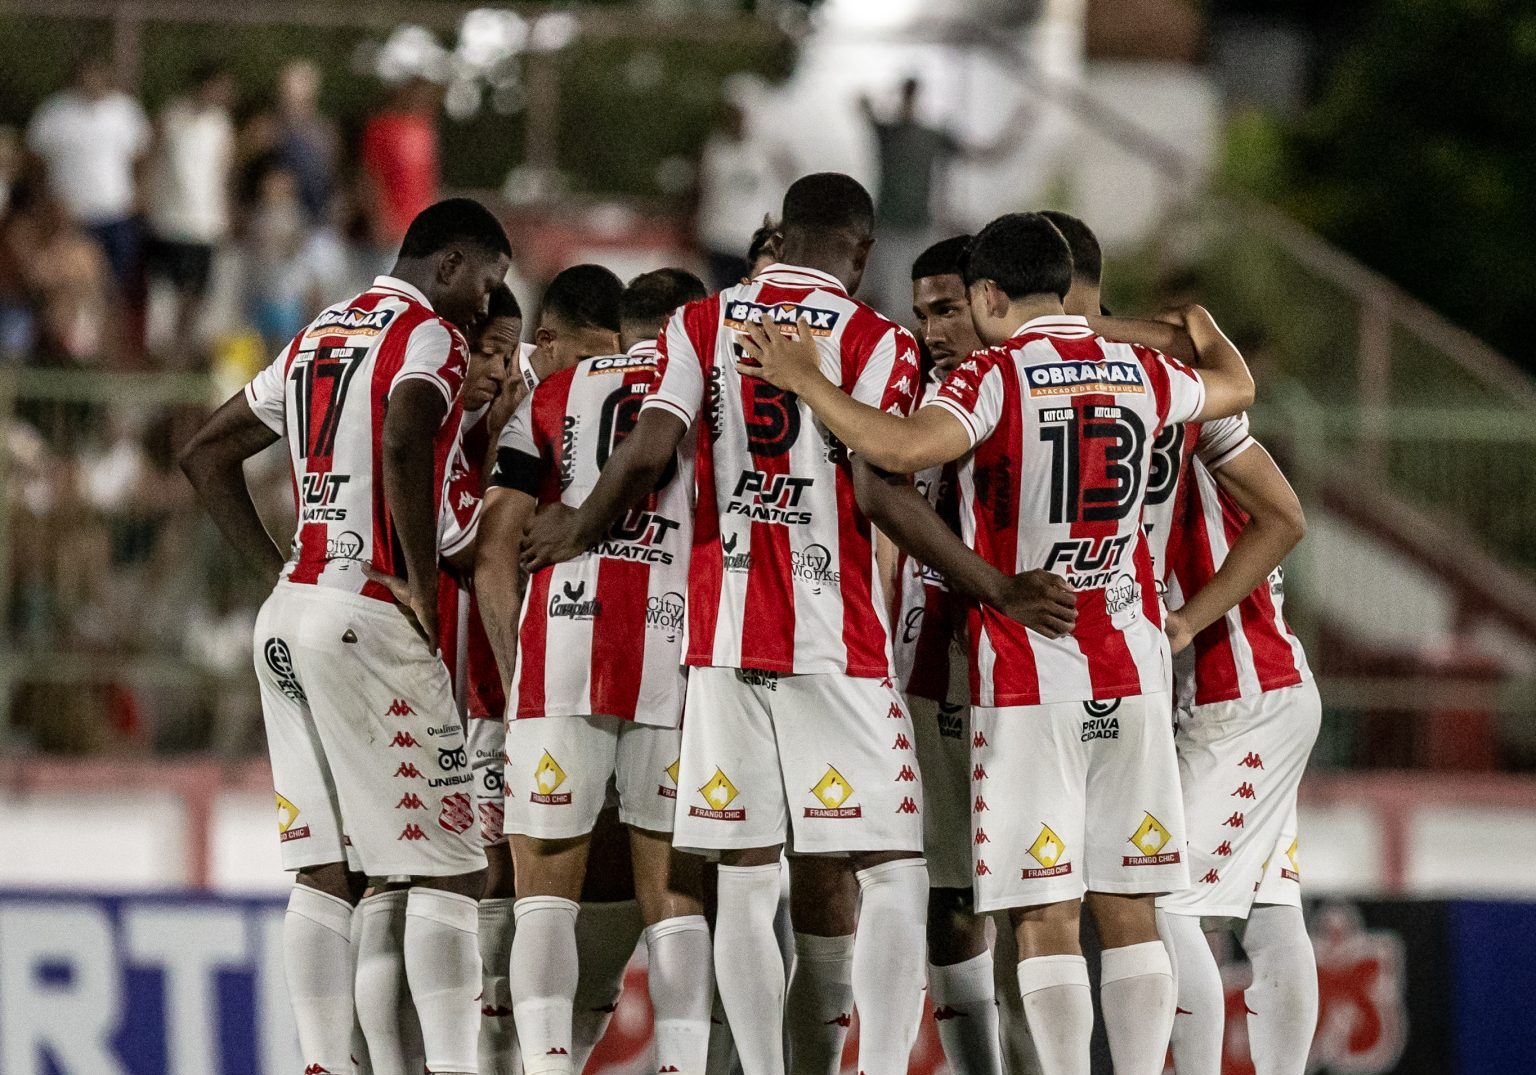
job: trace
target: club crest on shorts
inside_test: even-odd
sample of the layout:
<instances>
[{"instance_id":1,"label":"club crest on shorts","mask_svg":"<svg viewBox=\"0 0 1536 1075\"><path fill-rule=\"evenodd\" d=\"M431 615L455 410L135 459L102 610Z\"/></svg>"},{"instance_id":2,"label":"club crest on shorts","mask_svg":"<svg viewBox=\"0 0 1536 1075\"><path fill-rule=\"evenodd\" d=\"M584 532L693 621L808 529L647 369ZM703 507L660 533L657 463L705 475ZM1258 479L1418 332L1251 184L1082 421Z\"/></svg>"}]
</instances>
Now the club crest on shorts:
<instances>
[{"instance_id":1,"label":"club crest on shorts","mask_svg":"<svg viewBox=\"0 0 1536 1075\"><path fill-rule=\"evenodd\" d=\"M546 805L569 805L572 800L571 792L557 792L567 779L567 774L547 750L542 755L536 767L534 775L535 790L530 793L530 802Z\"/></svg>"},{"instance_id":2,"label":"club crest on shorts","mask_svg":"<svg viewBox=\"0 0 1536 1075\"><path fill-rule=\"evenodd\" d=\"M1174 864L1181 860L1181 854L1178 850L1164 851L1171 838L1170 832L1151 813L1145 813L1143 821L1134 834L1129 837L1129 841L1141 854L1122 856L1122 866L1140 866Z\"/></svg>"},{"instance_id":3,"label":"club crest on shorts","mask_svg":"<svg viewBox=\"0 0 1536 1075\"><path fill-rule=\"evenodd\" d=\"M822 807L806 807L803 815L808 818L856 818L862 816L862 807L845 805L854 792L851 785L835 767L829 765L824 775L809 791L821 803Z\"/></svg>"},{"instance_id":4,"label":"club crest on shorts","mask_svg":"<svg viewBox=\"0 0 1536 1075\"><path fill-rule=\"evenodd\" d=\"M459 834L465 832L474 824L475 814L468 795L461 793L454 793L444 797L441 801L441 806L438 821L439 826L450 833Z\"/></svg>"},{"instance_id":5,"label":"club crest on shorts","mask_svg":"<svg viewBox=\"0 0 1536 1075\"><path fill-rule=\"evenodd\" d=\"M308 825L300 826L296 825L300 812L299 808L279 793L275 794L280 843L285 843L294 840L306 838L312 834Z\"/></svg>"},{"instance_id":6,"label":"club crest on shorts","mask_svg":"<svg viewBox=\"0 0 1536 1075\"><path fill-rule=\"evenodd\" d=\"M1295 837L1284 854L1289 864L1289 868L1282 866L1280 871L1282 879L1299 883L1300 879L1298 857L1299 839Z\"/></svg>"},{"instance_id":7,"label":"club crest on shorts","mask_svg":"<svg viewBox=\"0 0 1536 1075\"><path fill-rule=\"evenodd\" d=\"M743 821L746 817L746 810L742 808L728 808L738 795L738 790L721 769L717 768L709 781L699 789L698 793L707 805L706 807L690 806L689 815L712 820L731 821Z\"/></svg>"},{"instance_id":8,"label":"club crest on shorts","mask_svg":"<svg viewBox=\"0 0 1536 1075\"><path fill-rule=\"evenodd\" d=\"M1035 879L1066 875L1072 872L1071 861L1061 862L1066 849L1064 842L1048 825L1043 824L1040 832L1028 850L1028 854L1039 864L1038 868L1024 867L1021 873L1022 879Z\"/></svg>"},{"instance_id":9,"label":"club crest on shorts","mask_svg":"<svg viewBox=\"0 0 1536 1075\"><path fill-rule=\"evenodd\" d=\"M664 773L671 786L666 783L659 783L657 793L661 797L672 799L677 799L677 782L680 765L680 758L664 769Z\"/></svg>"}]
</instances>

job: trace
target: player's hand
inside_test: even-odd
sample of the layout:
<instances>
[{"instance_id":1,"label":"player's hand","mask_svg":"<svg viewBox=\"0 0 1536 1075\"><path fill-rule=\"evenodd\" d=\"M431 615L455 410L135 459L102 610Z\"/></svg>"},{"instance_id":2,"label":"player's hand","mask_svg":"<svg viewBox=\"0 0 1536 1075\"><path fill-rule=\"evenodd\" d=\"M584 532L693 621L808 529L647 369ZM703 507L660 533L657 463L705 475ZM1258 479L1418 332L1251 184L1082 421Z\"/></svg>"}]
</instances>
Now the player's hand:
<instances>
[{"instance_id":1,"label":"player's hand","mask_svg":"<svg viewBox=\"0 0 1536 1075\"><path fill-rule=\"evenodd\" d=\"M1048 638L1055 639L1071 633L1077 619L1076 594L1063 577L1043 570L1033 570L1006 577L1002 582L994 599L988 602L1012 619Z\"/></svg>"},{"instance_id":2,"label":"player's hand","mask_svg":"<svg viewBox=\"0 0 1536 1075\"><path fill-rule=\"evenodd\" d=\"M1171 651L1176 654L1188 647L1191 643L1195 633L1181 611L1172 611L1167 614L1165 630L1170 643Z\"/></svg>"},{"instance_id":3,"label":"player's hand","mask_svg":"<svg viewBox=\"0 0 1536 1075\"><path fill-rule=\"evenodd\" d=\"M748 332L737 336L738 345L757 363L737 362L737 371L743 375L764 380L785 391L797 394L814 379L821 377L820 354L806 320L802 318L797 323L797 337L791 338L777 329L760 321L749 325Z\"/></svg>"},{"instance_id":4,"label":"player's hand","mask_svg":"<svg viewBox=\"0 0 1536 1075\"><path fill-rule=\"evenodd\" d=\"M523 540L521 562L523 569L530 574L542 568L571 560L585 552L587 547L578 534L578 511L560 502L541 508L531 522Z\"/></svg>"},{"instance_id":5,"label":"player's hand","mask_svg":"<svg viewBox=\"0 0 1536 1075\"><path fill-rule=\"evenodd\" d=\"M406 580L380 571L371 564L363 564L362 569L365 576L374 582L387 588L403 613L426 642L433 653L437 653L438 626L436 602L427 602L417 597Z\"/></svg>"}]
</instances>

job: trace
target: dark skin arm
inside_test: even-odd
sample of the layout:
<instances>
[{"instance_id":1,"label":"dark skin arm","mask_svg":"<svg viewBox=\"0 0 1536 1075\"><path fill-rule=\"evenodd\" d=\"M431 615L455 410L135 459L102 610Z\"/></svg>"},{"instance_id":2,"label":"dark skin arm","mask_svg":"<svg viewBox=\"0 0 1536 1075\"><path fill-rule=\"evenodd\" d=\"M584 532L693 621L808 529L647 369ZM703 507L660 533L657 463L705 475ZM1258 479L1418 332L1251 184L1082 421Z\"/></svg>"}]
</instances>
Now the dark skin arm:
<instances>
[{"instance_id":1,"label":"dark skin arm","mask_svg":"<svg viewBox=\"0 0 1536 1075\"><path fill-rule=\"evenodd\" d=\"M852 463L856 500L874 524L910 555L940 572L953 592L990 605L1021 624L1051 639L1070 633L1076 621L1075 594L1062 577L1039 569L1007 577L964 544L918 491L905 477L882 473L856 458Z\"/></svg>"},{"instance_id":2,"label":"dark skin arm","mask_svg":"<svg viewBox=\"0 0 1536 1075\"><path fill-rule=\"evenodd\" d=\"M478 549L475 567L475 591L483 624L499 668L504 693L508 693L516 658L519 616L527 578L519 563L520 545L536 507L535 498L518 490L494 487L487 490L477 543Z\"/></svg>"},{"instance_id":3,"label":"dark skin arm","mask_svg":"<svg viewBox=\"0 0 1536 1075\"><path fill-rule=\"evenodd\" d=\"M579 509L553 503L537 513L523 542L522 565L527 573L576 558L601 539L621 516L655 489L676 451L688 427L675 415L654 407L642 410L635 427L603 465L599 480Z\"/></svg>"},{"instance_id":4,"label":"dark skin arm","mask_svg":"<svg viewBox=\"0 0 1536 1075\"><path fill-rule=\"evenodd\" d=\"M1100 336L1113 341L1136 344L1154 349L1188 364L1196 364L1199 357L1190 334L1182 325L1160 320L1119 317L1090 316L1086 319L1089 328Z\"/></svg>"},{"instance_id":5,"label":"dark skin arm","mask_svg":"<svg viewBox=\"0 0 1536 1075\"><path fill-rule=\"evenodd\" d=\"M438 565L433 456L433 441L448 410L448 402L436 387L418 378L402 381L390 395L384 423L382 456L385 498L403 552L410 595L408 607L434 653L438 645L437 601Z\"/></svg>"},{"instance_id":6,"label":"dark skin arm","mask_svg":"<svg viewBox=\"0 0 1536 1075\"><path fill-rule=\"evenodd\" d=\"M277 575L284 565L284 556L266 530L252 500L241 464L278 440L280 436L254 415L242 391L225 402L183 448L179 458L179 465L222 534L252 566L268 578Z\"/></svg>"}]
</instances>

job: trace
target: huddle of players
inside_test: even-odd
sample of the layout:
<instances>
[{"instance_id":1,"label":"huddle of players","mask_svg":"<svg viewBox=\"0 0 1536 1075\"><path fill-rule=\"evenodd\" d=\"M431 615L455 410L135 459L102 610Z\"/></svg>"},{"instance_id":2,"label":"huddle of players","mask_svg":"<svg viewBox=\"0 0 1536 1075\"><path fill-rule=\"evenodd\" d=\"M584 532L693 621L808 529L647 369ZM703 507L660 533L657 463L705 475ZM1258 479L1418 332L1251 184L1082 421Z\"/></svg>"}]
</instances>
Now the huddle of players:
<instances>
[{"instance_id":1,"label":"huddle of players","mask_svg":"<svg viewBox=\"0 0 1536 1075\"><path fill-rule=\"evenodd\" d=\"M647 942L658 1071L705 1071L716 988L745 1075L783 1073L786 1005L796 1072L836 1070L851 1011L860 1016L859 1071L904 1071L928 984L950 1063L970 1075L1017 1069L1086 1074L1093 1013L1077 915L1086 900L1103 942L1101 1006L1117 1073L1160 1072L1171 1033L1179 1072L1219 1071L1225 997L1201 929L1237 923L1255 969L1250 1033L1258 1072L1301 1072L1315 1019L1315 979L1296 889L1294 791L1316 728L1316 694L1267 577L1297 538L1295 499L1240 417L1254 393L1243 359L1198 307L1173 324L1097 317L1097 244L1072 217L1018 213L925 252L913 268L915 307L934 367L909 333L853 299L873 243L869 195L845 175L805 176L786 193L776 259L715 297L678 269L620 281L593 265L562 272L546 293L534 348L515 349L517 309L504 288L506 237L474 203L440 203L417 220L393 275L323 315L189 445L183 464L227 535L267 566L277 557L239 479L239 460L287 434L301 519L293 554L255 632L286 866L299 872L284 930L290 988L309 1074L351 1070L353 996L372 1070L511 1071L537 1073L578 1071L602 1027L579 1013L611 1006L635 925L583 944L593 879L628 871ZM774 929L786 849L795 893L796 970L788 985ZM1168 643L1194 652L1174 749ZM471 573L486 637L439 601ZM1018 973L994 975L984 915L1006 909L996 943ZM718 860L711 934L700 853ZM450 667L467 693L469 739L457 723ZM600 819L613 798L629 847ZM528 395L500 382L511 357ZM338 474L338 438L355 453ZM595 834L602 866L586 877Z\"/></svg>"}]
</instances>

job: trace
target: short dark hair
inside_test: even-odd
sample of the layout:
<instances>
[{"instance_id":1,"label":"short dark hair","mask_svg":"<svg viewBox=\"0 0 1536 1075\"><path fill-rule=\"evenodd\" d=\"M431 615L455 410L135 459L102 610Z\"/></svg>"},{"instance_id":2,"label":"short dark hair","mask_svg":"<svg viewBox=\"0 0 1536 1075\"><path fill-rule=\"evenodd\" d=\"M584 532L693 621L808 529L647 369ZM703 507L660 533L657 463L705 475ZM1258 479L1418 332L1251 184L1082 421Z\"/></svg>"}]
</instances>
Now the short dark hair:
<instances>
[{"instance_id":1,"label":"short dark hair","mask_svg":"<svg viewBox=\"0 0 1536 1075\"><path fill-rule=\"evenodd\" d=\"M969 247L974 238L966 233L936 242L918 255L912 266L911 277L913 281L929 277L945 275L963 275Z\"/></svg>"},{"instance_id":2,"label":"short dark hair","mask_svg":"<svg viewBox=\"0 0 1536 1075\"><path fill-rule=\"evenodd\" d=\"M708 293L707 288L697 276L682 269L669 267L642 274L631 280L624 290L620 302L621 325L651 328L660 326L679 307L706 297Z\"/></svg>"},{"instance_id":3,"label":"short dark hair","mask_svg":"<svg viewBox=\"0 0 1536 1075\"><path fill-rule=\"evenodd\" d=\"M1091 229L1081 219L1060 211L1046 210L1039 213L1052 223L1067 241L1072 255L1074 276L1096 286L1100 283L1102 274L1102 254L1099 242Z\"/></svg>"},{"instance_id":4,"label":"short dark hair","mask_svg":"<svg viewBox=\"0 0 1536 1075\"><path fill-rule=\"evenodd\" d=\"M992 280L1011 300L1034 294L1052 294L1062 299L1071 287L1073 268L1070 249L1066 240L1051 222L1039 213L1013 213L997 218L982 229L970 245L964 272L967 287L980 280Z\"/></svg>"},{"instance_id":5,"label":"short dark hair","mask_svg":"<svg viewBox=\"0 0 1536 1075\"><path fill-rule=\"evenodd\" d=\"M544 316L552 315L572 329L597 328L618 332L620 327L620 302L625 286L611 270L597 264L579 264L563 270L550 282L543 295L542 312Z\"/></svg>"},{"instance_id":6,"label":"short dark hair","mask_svg":"<svg viewBox=\"0 0 1536 1075\"><path fill-rule=\"evenodd\" d=\"M799 230L823 231L850 230L865 236L873 231L874 209L872 198L866 189L854 179L842 173L824 172L803 176L789 187L783 200L782 231Z\"/></svg>"},{"instance_id":7,"label":"short dark hair","mask_svg":"<svg viewBox=\"0 0 1536 1075\"><path fill-rule=\"evenodd\" d=\"M456 244L472 244L490 253L511 257L511 248L506 233L498 219L479 202L465 198L452 198L437 202L420 212L412 221L402 241L399 257L403 259L425 258Z\"/></svg>"},{"instance_id":8,"label":"short dark hair","mask_svg":"<svg viewBox=\"0 0 1536 1075\"><path fill-rule=\"evenodd\" d=\"M749 266L755 263L770 243L781 237L779 225L766 219L763 224L753 232L747 250L746 259Z\"/></svg>"},{"instance_id":9,"label":"short dark hair","mask_svg":"<svg viewBox=\"0 0 1536 1075\"><path fill-rule=\"evenodd\" d=\"M488 296L487 321L503 318L522 318L521 306L509 286L503 282L492 289Z\"/></svg>"}]
</instances>

